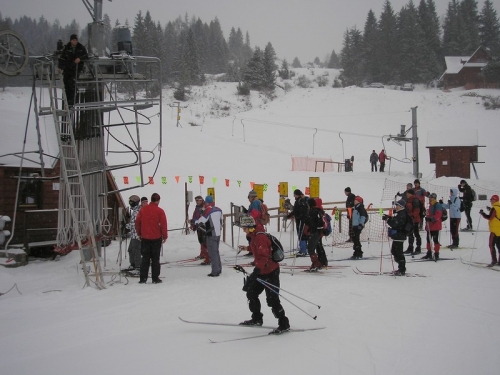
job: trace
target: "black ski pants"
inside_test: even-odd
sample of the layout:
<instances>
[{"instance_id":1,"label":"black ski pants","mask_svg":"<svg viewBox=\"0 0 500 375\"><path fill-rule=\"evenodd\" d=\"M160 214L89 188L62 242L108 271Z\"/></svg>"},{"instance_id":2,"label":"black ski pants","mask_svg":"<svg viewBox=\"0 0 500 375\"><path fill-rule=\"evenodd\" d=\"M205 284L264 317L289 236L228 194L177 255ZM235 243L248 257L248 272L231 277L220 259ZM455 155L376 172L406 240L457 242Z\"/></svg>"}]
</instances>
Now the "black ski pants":
<instances>
[{"instance_id":1,"label":"black ski pants","mask_svg":"<svg viewBox=\"0 0 500 375\"><path fill-rule=\"evenodd\" d=\"M405 257L403 251L404 245L404 241L398 241L394 240L392 243L391 249L391 253L393 256L395 261L398 265L398 270L404 273L406 269L405 263L406 265Z\"/></svg>"},{"instance_id":2,"label":"black ski pants","mask_svg":"<svg viewBox=\"0 0 500 375\"><path fill-rule=\"evenodd\" d=\"M160 271L160 256L162 240L161 238L152 240L146 239L141 239L141 250L142 260L140 268L140 280L147 281L148 277L149 269L150 264L151 266L152 281L155 281L159 279Z\"/></svg>"},{"instance_id":3,"label":"black ski pants","mask_svg":"<svg viewBox=\"0 0 500 375\"><path fill-rule=\"evenodd\" d=\"M260 295L265 289L267 306L271 307L273 314L277 319L282 320L285 316L285 312L281 304L279 297L280 277L279 279L280 269L278 268L271 273L264 275L259 275L258 278L276 287L271 290L272 287L267 287L265 286L255 278L250 278L248 281L250 284L246 293L249 305L249 308L252 314L252 319L262 319L263 314L261 312L261 304L259 298Z\"/></svg>"}]
</instances>

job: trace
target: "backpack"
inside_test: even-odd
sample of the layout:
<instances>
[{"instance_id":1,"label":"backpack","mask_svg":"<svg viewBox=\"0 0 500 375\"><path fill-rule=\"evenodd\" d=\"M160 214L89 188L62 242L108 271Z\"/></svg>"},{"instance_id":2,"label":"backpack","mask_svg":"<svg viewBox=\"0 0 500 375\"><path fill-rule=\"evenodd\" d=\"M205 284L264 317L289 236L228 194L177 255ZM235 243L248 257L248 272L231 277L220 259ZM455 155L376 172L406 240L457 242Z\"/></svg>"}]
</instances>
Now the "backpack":
<instances>
[{"instance_id":1,"label":"backpack","mask_svg":"<svg viewBox=\"0 0 500 375\"><path fill-rule=\"evenodd\" d=\"M332 219L330 215L326 213L325 213L323 217L324 225L322 232L324 236L328 236L331 235L332 231L331 221Z\"/></svg>"},{"instance_id":2,"label":"backpack","mask_svg":"<svg viewBox=\"0 0 500 375\"><path fill-rule=\"evenodd\" d=\"M261 203L261 216L259 219L260 223L264 225L265 225L269 224L270 220L270 214L269 214L267 205L263 203Z\"/></svg>"},{"instance_id":3,"label":"backpack","mask_svg":"<svg viewBox=\"0 0 500 375\"><path fill-rule=\"evenodd\" d=\"M460 199L460 205L459 210L460 212L464 212L465 211L465 207L463 201ZM455 199L453 203L454 203L457 201L455 200L460 198L457 197L455 197Z\"/></svg>"},{"instance_id":4,"label":"backpack","mask_svg":"<svg viewBox=\"0 0 500 375\"><path fill-rule=\"evenodd\" d=\"M262 234L266 235L271 242L272 250L272 260L275 262L281 262L284 258L285 256L283 247L279 240L274 236L268 233L263 232L259 232L256 234Z\"/></svg>"},{"instance_id":5,"label":"backpack","mask_svg":"<svg viewBox=\"0 0 500 375\"><path fill-rule=\"evenodd\" d=\"M476 201L477 199L477 195L474 189L471 188L471 197L472 201Z\"/></svg>"},{"instance_id":6,"label":"backpack","mask_svg":"<svg viewBox=\"0 0 500 375\"><path fill-rule=\"evenodd\" d=\"M448 220L448 213L446 208L442 207L442 214L441 221L443 222L447 220Z\"/></svg>"}]
</instances>

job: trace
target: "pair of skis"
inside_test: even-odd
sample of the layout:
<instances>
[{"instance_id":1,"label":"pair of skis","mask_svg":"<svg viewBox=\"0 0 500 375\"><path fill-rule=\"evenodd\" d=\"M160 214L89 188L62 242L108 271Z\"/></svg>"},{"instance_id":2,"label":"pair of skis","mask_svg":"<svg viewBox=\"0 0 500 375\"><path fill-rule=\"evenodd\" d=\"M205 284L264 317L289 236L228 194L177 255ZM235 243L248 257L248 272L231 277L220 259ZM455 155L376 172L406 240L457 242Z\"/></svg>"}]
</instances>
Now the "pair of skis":
<instances>
[{"instance_id":1,"label":"pair of skis","mask_svg":"<svg viewBox=\"0 0 500 375\"><path fill-rule=\"evenodd\" d=\"M230 323L207 322L199 321L190 321L179 317L180 320L185 323L192 324L205 325L224 326L244 328L261 329L271 329L271 331L265 334L261 334L257 335L241 337L231 339L221 340L216 340L208 339L212 343L220 343L238 341L271 336L278 334L273 333L274 327L268 326L249 326ZM295 329L291 329L288 331L281 333L280 334L301 332L312 331L324 329L327 327L316 327L318 328Z\"/></svg>"}]
</instances>

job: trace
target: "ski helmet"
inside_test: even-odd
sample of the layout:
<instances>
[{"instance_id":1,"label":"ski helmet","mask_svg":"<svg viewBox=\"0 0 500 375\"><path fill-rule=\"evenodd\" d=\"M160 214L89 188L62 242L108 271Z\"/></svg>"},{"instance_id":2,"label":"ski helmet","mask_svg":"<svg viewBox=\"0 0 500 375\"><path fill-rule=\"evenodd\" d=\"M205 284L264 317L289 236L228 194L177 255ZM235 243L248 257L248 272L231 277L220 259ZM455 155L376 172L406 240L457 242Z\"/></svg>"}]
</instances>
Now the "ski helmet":
<instances>
[{"instance_id":1,"label":"ski helmet","mask_svg":"<svg viewBox=\"0 0 500 375\"><path fill-rule=\"evenodd\" d=\"M495 194L496 195L492 195L490 199L490 201L494 202L498 202L499 200L499 196Z\"/></svg>"}]
</instances>

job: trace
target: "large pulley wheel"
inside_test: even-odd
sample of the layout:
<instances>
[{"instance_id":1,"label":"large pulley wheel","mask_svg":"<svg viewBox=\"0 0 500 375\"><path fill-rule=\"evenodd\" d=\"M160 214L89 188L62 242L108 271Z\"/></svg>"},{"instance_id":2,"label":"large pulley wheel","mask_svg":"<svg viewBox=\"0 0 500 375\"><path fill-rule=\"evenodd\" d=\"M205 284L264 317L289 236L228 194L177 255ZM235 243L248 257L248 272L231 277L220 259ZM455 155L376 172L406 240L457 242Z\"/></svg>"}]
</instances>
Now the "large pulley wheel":
<instances>
[{"instance_id":1,"label":"large pulley wheel","mask_svg":"<svg viewBox=\"0 0 500 375\"><path fill-rule=\"evenodd\" d=\"M10 76L14 76L20 74L25 68L28 62L29 56L27 44L19 34L10 30L0 31L0 73Z\"/></svg>"}]
</instances>

